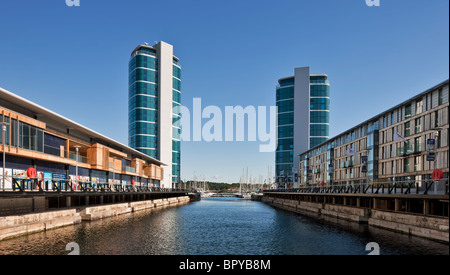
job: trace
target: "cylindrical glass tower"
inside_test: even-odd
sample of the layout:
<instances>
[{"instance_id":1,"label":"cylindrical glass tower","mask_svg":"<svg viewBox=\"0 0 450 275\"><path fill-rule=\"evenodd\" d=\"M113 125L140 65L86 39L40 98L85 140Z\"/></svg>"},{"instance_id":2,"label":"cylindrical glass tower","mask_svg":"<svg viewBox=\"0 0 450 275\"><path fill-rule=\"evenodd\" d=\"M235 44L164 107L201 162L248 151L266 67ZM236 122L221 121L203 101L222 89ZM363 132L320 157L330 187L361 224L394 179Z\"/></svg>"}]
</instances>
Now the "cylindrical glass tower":
<instances>
[{"instance_id":1,"label":"cylindrical glass tower","mask_svg":"<svg viewBox=\"0 0 450 275\"><path fill-rule=\"evenodd\" d=\"M161 187L168 188L178 187L180 180L180 161L181 143L180 136L181 128L179 124L180 118L177 107L181 105L181 68L178 63L179 59L173 55L173 46L162 41L153 46L143 45L138 46L132 53L129 65L129 146L159 160L165 164L164 169L163 181L161 181Z\"/></svg>"},{"instance_id":2,"label":"cylindrical glass tower","mask_svg":"<svg viewBox=\"0 0 450 275\"><path fill-rule=\"evenodd\" d=\"M158 59L156 55L156 51L148 48L141 48L134 52L129 63L129 146L154 158L159 158L158 149L158 75Z\"/></svg>"}]
</instances>

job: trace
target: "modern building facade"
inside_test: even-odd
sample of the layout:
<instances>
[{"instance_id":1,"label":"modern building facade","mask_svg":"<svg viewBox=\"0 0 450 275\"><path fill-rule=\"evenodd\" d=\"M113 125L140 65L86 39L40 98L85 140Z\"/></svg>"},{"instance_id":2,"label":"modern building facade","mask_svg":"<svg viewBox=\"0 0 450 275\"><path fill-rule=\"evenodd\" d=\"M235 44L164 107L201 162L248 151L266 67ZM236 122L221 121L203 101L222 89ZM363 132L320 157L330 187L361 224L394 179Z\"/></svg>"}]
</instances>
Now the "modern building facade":
<instances>
[{"instance_id":1,"label":"modern building facade","mask_svg":"<svg viewBox=\"0 0 450 275\"><path fill-rule=\"evenodd\" d=\"M327 75L311 75L309 67L295 68L295 75L290 77L280 79L276 94L276 99L278 110L278 147L276 153L276 169L277 181L282 188L288 185L292 187L297 187L299 183L298 178L298 168L300 160L299 155L308 149L324 142L329 139L330 93L330 86Z\"/></svg>"},{"instance_id":2,"label":"modern building facade","mask_svg":"<svg viewBox=\"0 0 450 275\"><path fill-rule=\"evenodd\" d=\"M448 80L380 114L313 148L302 153L300 157L301 161L299 167L301 186L310 185L353 184L368 182L395 182L414 180L418 181L431 179L433 170L440 169L444 172L444 178L449 178L449 103L448 98L449 82ZM427 150L428 144L435 144L434 161L430 156L433 151Z\"/></svg>"},{"instance_id":3,"label":"modern building facade","mask_svg":"<svg viewBox=\"0 0 450 275\"><path fill-rule=\"evenodd\" d=\"M179 117L176 107L181 105L181 68L178 64L179 59L173 55L173 46L162 41L153 46L140 45L132 52L129 64L129 146L152 157L170 165L164 169L162 187L170 188L175 186L180 180L180 134Z\"/></svg>"},{"instance_id":4,"label":"modern building facade","mask_svg":"<svg viewBox=\"0 0 450 275\"><path fill-rule=\"evenodd\" d=\"M23 177L28 169L33 167L36 172L40 182L44 181L52 185L56 181L69 179L92 184L110 184L119 185L123 187L129 185L156 187L161 187L164 163L145 154L109 138L10 92L0 88L0 125L5 124L5 128L0 137L0 152L5 152L5 164L0 157L0 185L2 189L9 190L13 188L11 177ZM5 174L5 182L2 181Z\"/></svg>"}]
</instances>

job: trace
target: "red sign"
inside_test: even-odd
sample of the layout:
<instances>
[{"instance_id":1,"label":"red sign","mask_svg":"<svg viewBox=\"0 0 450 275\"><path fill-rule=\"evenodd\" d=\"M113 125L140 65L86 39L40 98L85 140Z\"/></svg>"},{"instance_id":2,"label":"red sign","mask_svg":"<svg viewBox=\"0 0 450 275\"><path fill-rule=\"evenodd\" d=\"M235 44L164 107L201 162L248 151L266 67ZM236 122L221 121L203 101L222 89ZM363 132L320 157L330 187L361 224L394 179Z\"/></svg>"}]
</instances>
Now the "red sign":
<instances>
[{"instance_id":1,"label":"red sign","mask_svg":"<svg viewBox=\"0 0 450 275\"><path fill-rule=\"evenodd\" d=\"M432 175L433 179L437 180L442 179L444 174L443 175L443 171L439 169L436 169L434 170Z\"/></svg>"},{"instance_id":2,"label":"red sign","mask_svg":"<svg viewBox=\"0 0 450 275\"><path fill-rule=\"evenodd\" d=\"M27 176L31 178L35 178L37 174L35 169L32 167L30 167L27 171Z\"/></svg>"}]
</instances>

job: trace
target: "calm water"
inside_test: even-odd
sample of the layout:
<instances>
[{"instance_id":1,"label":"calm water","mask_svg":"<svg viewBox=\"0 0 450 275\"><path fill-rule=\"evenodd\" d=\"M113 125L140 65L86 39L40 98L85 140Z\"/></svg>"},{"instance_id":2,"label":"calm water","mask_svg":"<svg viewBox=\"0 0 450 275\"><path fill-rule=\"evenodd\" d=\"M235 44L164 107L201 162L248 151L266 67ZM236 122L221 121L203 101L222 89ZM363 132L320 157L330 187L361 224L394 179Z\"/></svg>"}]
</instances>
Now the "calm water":
<instances>
[{"instance_id":1,"label":"calm water","mask_svg":"<svg viewBox=\"0 0 450 275\"><path fill-rule=\"evenodd\" d=\"M126 215L93 222L85 222L81 224L0 242L0 254L46 254L57 255L70 253L65 250L68 243L75 242L79 245L81 254L94 255L98 254L167 255L328 255L350 255L369 254L365 250L367 243L374 242L379 244L381 254L449 254L449 245L346 222L338 222L334 220L321 220L277 209L260 202L223 198L205 200L178 207L171 207Z\"/></svg>"}]
</instances>

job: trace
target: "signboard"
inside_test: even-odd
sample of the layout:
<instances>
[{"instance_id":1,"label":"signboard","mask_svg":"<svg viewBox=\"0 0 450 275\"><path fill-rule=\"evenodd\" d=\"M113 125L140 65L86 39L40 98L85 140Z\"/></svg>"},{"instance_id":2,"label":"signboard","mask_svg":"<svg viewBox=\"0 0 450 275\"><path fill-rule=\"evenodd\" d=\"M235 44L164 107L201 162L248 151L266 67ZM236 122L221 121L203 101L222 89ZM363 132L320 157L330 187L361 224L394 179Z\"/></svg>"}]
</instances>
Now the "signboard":
<instances>
[{"instance_id":1,"label":"signboard","mask_svg":"<svg viewBox=\"0 0 450 275\"><path fill-rule=\"evenodd\" d=\"M368 171L367 167L368 161L368 157L366 156L361 156L361 161L363 165L362 168L361 172L363 173L367 173Z\"/></svg>"},{"instance_id":2,"label":"signboard","mask_svg":"<svg viewBox=\"0 0 450 275\"><path fill-rule=\"evenodd\" d=\"M435 143L435 139L428 139L427 142L427 161L435 161L436 149Z\"/></svg>"}]
</instances>

